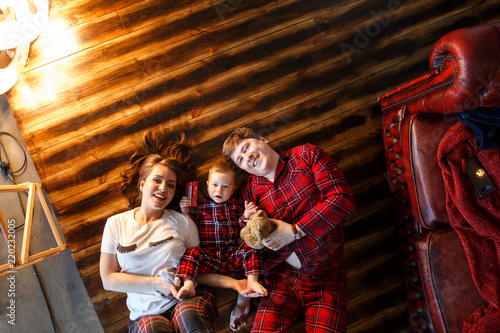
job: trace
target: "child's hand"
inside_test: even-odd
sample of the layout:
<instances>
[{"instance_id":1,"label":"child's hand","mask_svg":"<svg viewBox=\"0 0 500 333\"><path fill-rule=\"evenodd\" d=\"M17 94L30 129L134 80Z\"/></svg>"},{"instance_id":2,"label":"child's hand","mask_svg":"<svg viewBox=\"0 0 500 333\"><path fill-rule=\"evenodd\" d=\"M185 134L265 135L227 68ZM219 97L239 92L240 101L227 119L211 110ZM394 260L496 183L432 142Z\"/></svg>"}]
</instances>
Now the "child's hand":
<instances>
[{"instance_id":1,"label":"child's hand","mask_svg":"<svg viewBox=\"0 0 500 333\"><path fill-rule=\"evenodd\" d=\"M190 202L191 202L187 196L183 196L180 201L180 207L182 212L187 214L188 213L189 213Z\"/></svg>"},{"instance_id":2,"label":"child's hand","mask_svg":"<svg viewBox=\"0 0 500 333\"><path fill-rule=\"evenodd\" d=\"M244 216L248 219L251 215L256 213L258 210L258 206L254 204L256 203L246 201L244 202L245 206Z\"/></svg>"}]
</instances>

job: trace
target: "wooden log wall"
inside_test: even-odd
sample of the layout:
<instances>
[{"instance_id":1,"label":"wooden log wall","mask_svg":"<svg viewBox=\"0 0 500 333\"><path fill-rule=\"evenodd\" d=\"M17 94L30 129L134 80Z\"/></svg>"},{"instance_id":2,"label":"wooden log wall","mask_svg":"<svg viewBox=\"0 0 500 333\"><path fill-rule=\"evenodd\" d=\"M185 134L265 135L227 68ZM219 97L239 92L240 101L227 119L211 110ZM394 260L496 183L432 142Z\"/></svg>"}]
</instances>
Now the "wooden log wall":
<instances>
[{"instance_id":1,"label":"wooden log wall","mask_svg":"<svg viewBox=\"0 0 500 333\"><path fill-rule=\"evenodd\" d=\"M432 45L444 34L457 28L500 19L500 1L462 0L274 0L213 0L141 0L52 0L48 27L31 46L30 61L22 77L7 96L94 306L106 332L123 332L128 321L124 295L103 290L98 269L100 241L106 218L127 208L125 200L118 194L116 183L143 134L150 130L174 139L176 133L184 132L194 147L194 161L200 168L199 180L204 182L208 165L220 157L222 143L230 131L241 126L249 126L265 136L274 148L285 149L308 142L318 145L331 155L343 171L357 199L358 211L345 222L345 255L349 276L348 332L411 332L413 324L407 312L404 286L398 253L398 239L385 173L386 169L381 134L381 114L377 97L430 71L427 64ZM228 331L227 318L221 318L220 332ZM223 296L220 309L231 308Z\"/></svg>"}]
</instances>

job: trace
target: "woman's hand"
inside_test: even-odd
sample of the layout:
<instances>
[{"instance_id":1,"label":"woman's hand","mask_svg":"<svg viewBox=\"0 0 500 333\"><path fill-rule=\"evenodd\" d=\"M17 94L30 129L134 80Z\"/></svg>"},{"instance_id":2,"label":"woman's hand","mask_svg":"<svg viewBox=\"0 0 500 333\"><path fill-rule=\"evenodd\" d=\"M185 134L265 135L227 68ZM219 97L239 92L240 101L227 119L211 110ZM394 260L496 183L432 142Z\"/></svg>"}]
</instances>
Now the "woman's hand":
<instances>
[{"instance_id":1,"label":"woman's hand","mask_svg":"<svg viewBox=\"0 0 500 333\"><path fill-rule=\"evenodd\" d=\"M273 232L263 239L263 244L267 247L272 250L277 251L296 240L294 239L292 228L289 223L279 220L273 219L269 219L271 223L275 224L276 228Z\"/></svg>"},{"instance_id":2,"label":"woman's hand","mask_svg":"<svg viewBox=\"0 0 500 333\"><path fill-rule=\"evenodd\" d=\"M165 279L161 277L159 278L162 280L158 280L155 284L156 291L160 293L164 296L166 297L170 295L174 296L175 298L179 298L179 293L178 288L180 287L170 282L165 281Z\"/></svg>"}]
</instances>

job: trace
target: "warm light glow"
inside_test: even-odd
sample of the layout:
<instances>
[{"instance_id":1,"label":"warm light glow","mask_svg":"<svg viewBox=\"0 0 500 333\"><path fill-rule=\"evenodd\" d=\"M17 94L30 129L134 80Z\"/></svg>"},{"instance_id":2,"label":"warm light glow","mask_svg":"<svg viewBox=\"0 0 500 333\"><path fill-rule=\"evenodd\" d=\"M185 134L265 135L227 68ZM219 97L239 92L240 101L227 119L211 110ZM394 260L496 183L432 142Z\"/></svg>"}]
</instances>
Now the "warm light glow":
<instances>
[{"instance_id":1,"label":"warm light glow","mask_svg":"<svg viewBox=\"0 0 500 333\"><path fill-rule=\"evenodd\" d=\"M483 177L485 175L485 171L483 169L480 169L476 170L476 176L481 177Z\"/></svg>"},{"instance_id":2,"label":"warm light glow","mask_svg":"<svg viewBox=\"0 0 500 333\"><path fill-rule=\"evenodd\" d=\"M68 26L63 19L57 18L52 18L50 16L47 24L42 35L47 35L56 33L68 29Z\"/></svg>"},{"instance_id":3,"label":"warm light glow","mask_svg":"<svg viewBox=\"0 0 500 333\"><path fill-rule=\"evenodd\" d=\"M21 85L19 86L23 96L24 96L26 101L29 101L30 106L34 108L35 107L37 102L32 96L32 90L26 85Z\"/></svg>"},{"instance_id":4,"label":"warm light glow","mask_svg":"<svg viewBox=\"0 0 500 333\"><path fill-rule=\"evenodd\" d=\"M43 47L38 50L43 54L44 58L50 61L64 57L72 54L78 52L79 46L73 32L63 20L59 19L53 19L49 18L49 21L46 27L44 34L51 35L50 42L44 40Z\"/></svg>"}]
</instances>

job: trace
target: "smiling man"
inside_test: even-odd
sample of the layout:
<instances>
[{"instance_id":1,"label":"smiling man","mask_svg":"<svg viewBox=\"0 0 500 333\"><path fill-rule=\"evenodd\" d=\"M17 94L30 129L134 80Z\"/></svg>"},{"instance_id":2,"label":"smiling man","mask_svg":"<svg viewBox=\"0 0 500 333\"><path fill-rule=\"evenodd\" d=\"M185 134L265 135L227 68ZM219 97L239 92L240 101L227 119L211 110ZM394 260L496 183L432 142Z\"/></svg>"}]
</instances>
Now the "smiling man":
<instances>
[{"instance_id":1,"label":"smiling man","mask_svg":"<svg viewBox=\"0 0 500 333\"><path fill-rule=\"evenodd\" d=\"M243 196L245 200L256 204L259 209L263 209L276 225L276 230L264 239L264 244L273 251L264 252L264 274L268 295L262 298L254 322L252 332L287 332L300 313L305 315L306 328L308 332L346 332L347 279L343 256L343 220L355 211L355 200L343 175L329 155L314 145L307 144L284 151L272 149L267 140L248 128L239 128L232 132L226 140L223 147L223 156L251 175L243 187Z\"/></svg>"}]
</instances>

